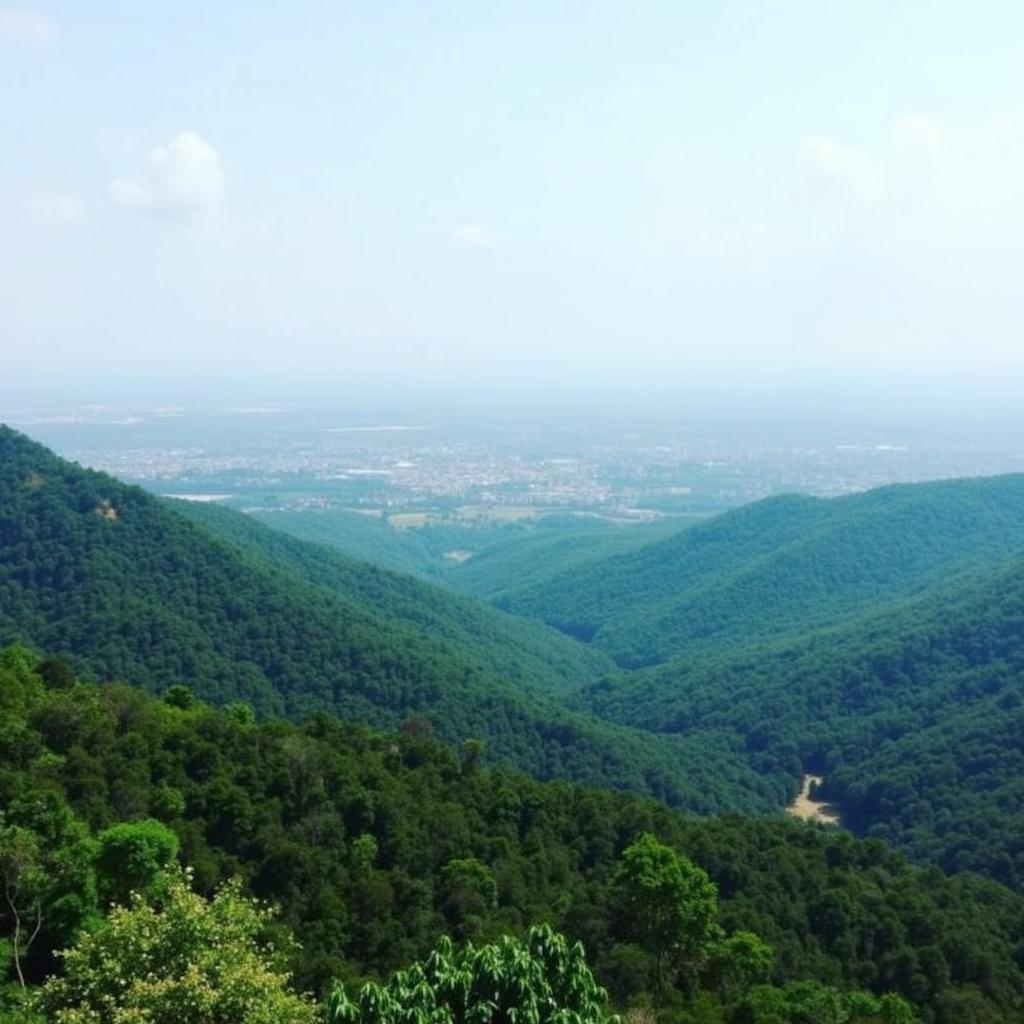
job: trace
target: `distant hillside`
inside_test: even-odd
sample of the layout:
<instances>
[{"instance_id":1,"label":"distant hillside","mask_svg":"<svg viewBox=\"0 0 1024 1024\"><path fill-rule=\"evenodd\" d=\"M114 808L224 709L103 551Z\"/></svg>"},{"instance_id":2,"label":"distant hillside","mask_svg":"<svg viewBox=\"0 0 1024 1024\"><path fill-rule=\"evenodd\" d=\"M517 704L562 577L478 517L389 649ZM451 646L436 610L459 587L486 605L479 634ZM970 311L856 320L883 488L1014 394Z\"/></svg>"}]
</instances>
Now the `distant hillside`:
<instances>
[{"instance_id":1,"label":"distant hillside","mask_svg":"<svg viewBox=\"0 0 1024 1024\"><path fill-rule=\"evenodd\" d=\"M428 578L434 574L436 559L417 531L404 531L393 528L381 517L343 511L315 509L306 511L259 509L248 514L268 526L304 540L329 546L349 557L395 571L409 573Z\"/></svg>"},{"instance_id":2,"label":"distant hillside","mask_svg":"<svg viewBox=\"0 0 1024 1024\"><path fill-rule=\"evenodd\" d=\"M235 545L247 556L259 558L268 568L290 570L305 582L325 587L360 604L428 633L433 638L462 646L483 660L489 669L521 687L540 693L560 693L596 679L615 666L607 655L587 647L546 626L497 610L486 603L457 595L408 575L390 572L347 557L321 544L305 542L231 509L212 504L176 501L170 503L175 511Z\"/></svg>"},{"instance_id":3,"label":"distant hillside","mask_svg":"<svg viewBox=\"0 0 1024 1024\"><path fill-rule=\"evenodd\" d=\"M914 598L890 602L838 626L800 636L786 635L740 651L704 654L606 680L581 694L583 705L614 721L682 736L699 745L703 733L731 734L750 765L766 773L798 771L809 766L826 776L825 797L839 803L846 826L887 839L916 856L934 860L950 871L970 867L1024 889L1024 654L1024 556L1015 556L997 566L961 575Z\"/></svg>"},{"instance_id":4,"label":"distant hillside","mask_svg":"<svg viewBox=\"0 0 1024 1024\"><path fill-rule=\"evenodd\" d=\"M329 546L351 558L436 581L467 594L491 600L526 582L534 583L587 559L600 558L634 549L677 531L689 520L674 517L644 524L619 524L598 517L573 514L550 514L529 520L506 523L482 521L444 521L407 529L394 528L383 518L330 509L288 510L260 510L246 513L266 525L300 539ZM456 550L470 557L462 561L450 557Z\"/></svg>"},{"instance_id":5,"label":"distant hillside","mask_svg":"<svg viewBox=\"0 0 1024 1024\"><path fill-rule=\"evenodd\" d=\"M692 751L671 737L659 738L600 722L585 712L570 713L542 694L581 680L594 664L586 652L573 652L569 642L380 571L318 556L235 517L232 529L257 531L257 543L224 540L147 492L68 463L12 430L0 427L0 640L20 639L64 657L86 675L129 679L155 690L183 681L214 702L247 699L261 712L302 716L321 709L391 727L413 714L425 715L439 735L453 742L483 738L491 760L521 767L540 777L560 776L653 793L669 801L704 810L728 807L769 808L780 800L778 784L758 777L724 749L719 756L727 767L713 766L706 750Z\"/></svg>"},{"instance_id":6,"label":"distant hillside","mask_svg":"<svg viewBox=\"0 0 1024 1024\"><path fill-rule=\"evenodd\" d=\"M540 619L611 654L624 668L649 666L690 653L729 648L833 623L839 618L875 608L880 602L910 596L957 573L992 565L1024 549L1024 475L894 486L843 498L826 500L794 496L775 497L713 518L634 551L585 562L506 591L496 602L505 609Z\"/></svg>"},{"instance_id":7,"label":"distant hillside","mask_svg":"<svg viewBox=\"0 0 1024 1024\"><path fill-rule=\"evenodd\" d=\"M468 594L500 603L505 594L514 594L523 586L543 587L545 582L561 574L569 575L599 560L634 551L679 532L693 520L680 517L670 517L647 523L618 524L592 517L551 517L542 518L531 530L512 532L491 542L467 560L451 567L442 580L446 585Z\"/></svg>"}]
</instances>

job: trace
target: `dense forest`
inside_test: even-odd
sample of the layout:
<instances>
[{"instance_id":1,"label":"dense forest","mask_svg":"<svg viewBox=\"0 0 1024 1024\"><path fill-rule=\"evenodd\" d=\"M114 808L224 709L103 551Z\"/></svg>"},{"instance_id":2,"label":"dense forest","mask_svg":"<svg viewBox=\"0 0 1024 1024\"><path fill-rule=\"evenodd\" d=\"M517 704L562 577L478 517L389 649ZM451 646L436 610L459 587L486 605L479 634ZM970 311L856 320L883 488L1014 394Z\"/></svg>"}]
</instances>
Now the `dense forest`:
<instances>
[{"instance_id":1,"label":"dense forest","mask_svg":"<svg viewBox=\"0 0 1024 1024\"><path fill-rule=\"evenodd\" d=\"M679 530L688 519L670 517L651 523L618 523L591 514L555 513L511 521L493 521L485 517L470 518L451 513L416 526L402 527L393 525L384 517L330 508L312 508L298 510L286 508L246 508L247 514L274 529L311 542L329 546L353 559L440 582L466 594L489 598L513 584L537 581L549 572L555 574L580 561L610 556L643 546Z\"/></svg>"},{"instance_id":2,"label":"dense forest","mask_svg":"<svg viewBox=\"0 0 1024 1024\"><path fill-rule=\"evenodd\" d=\"M256 920L224 885L237 876L249 894L281 903L281 923L305 949L288 964L298 987L330 998L337 1019L359 1024L365 982L382 1006L412 978L461 976L498 962L575 963L558 934L583 941L597 981L618 1008L654 1001L666 1018L760 1024L819 1019L815 999L837 999L836 1021L877 1020L884 994L912 1003L926 1022L1020 1019L1024 816L1024 477L888 488L831 502L785 496L690 526L613 528L560 521L490 539L465 587L488 593L488 579L511 584L496 601L547 620L530 620L408 574L391 572L271 528L232 509L168 501L66 462L15 432L0 427L0 640L51 652L41 666L20 648L5 653L2 810L15 864L36 851L64 851L39 871L54 880L52 911L24 925L35 936L19 967L33 983L56 966L55 949L94 931L116 885L101 850L120 848L119 822L173 834L174 858L193 874L150 895L195 909L221 897L245 920ZM714 927L674 970L629 921L621 879L624 856L646 834L679 879L708 877L714 888ZM839 809L847 832L802 826L778 815L808 770L824 776L821 794ZM686 819L670 809L776 815L770 818ZM488 954L432 949L441 932ZM742 948L752 964L740 986L726 962ZM572 623L562 619L571 582L580 603ZM558 930L544 939L527 930L536 923Z\"/></svg>"},{"instance_id":3,"label":"dense forest","mask_svg":"<svg viewBox=\"0 0 1024 1024\"><path fill-rule=\"evenodd\" d=\"M690 619L720 623L685 655L647 669L615 670L606 653L404 574L391 573L273 530L231 509L165 501L64 462L16 433L0 432L0 640L22 640L67 658L77 671L96 678L126 678L157 691L182 681L216 704L244 698L260 713L302 717L320 708L390 729L416 714L447 742L484 741L489 763L523 768L533 775L636 790L697 812L773 812L794 796L801 772L812 768L826 776L824 791L854 831L886 838L911 855L951 870L970 867L1016 887L1024 883L1024 800L1020 785L1024 573L1010 552L1019 543L1022 478L1010 477L891 488L834 501L784 497L723 515L622 554L596 560L613 591L620 586L619 561L631 566L643 595L669 593L676 578ZM589 529L563 522L522 536L555 569L561 550L581 581L591 579L577 538ZM622 619L640 633L646 598L622 600ZM661 565L666 552L687 552L651 579L638 567ZM493 557L506 566L512 556L498 543ZM611 528L593 527L597 551ZM640 538L646 526L610 531ZM746 622L744 642L728 640Z\"/></svg>"},{"instance_id":4,"label":"dense forest","mask_svg":"<svg viewBox=\"0 0 1024 1024\"><path fill-rule=\"evenodd\" d=\"M392 526L385 518L330 508L305 509L247 509L247 514L277 531L332 548L353 559L439 582L457 591L490 600L524 585L533 585L582 564L638 549L680 531L692 519L674 515L650 522L618 522L591 514L551 513L525 519L502 522L484 518L449 518L404 528Z\"/></svg>"},{"instance_id":5,"label":"dense forest","mask_svg":"<svg viewBox=\"0 0 1024 1024\"><path fill-rule=\"evenodd\" d=\"M728 512L626 553L575 563L552 575L550 562L540 579L481 593L511 611L539 618L610 653L623 668L645 667L692 654L726 651L790 633L797 634L897 602L968 571L991 567L1024 549L1024 475L894 486L832 500L786 494Z\"/></svg>"},{"instance_id":6,"label":"dense forest","mask_svg":"<svg viewBox=\"0 0 1024 1024\"><path fill-rule=\"evenodd\" d=\"M251 560L257 559L277 574L288 571L304 583L324 587L367 608L477 656L492 673L540 695L565 693L608 672L614 663L601 652L582 646L548 627L498 611L488 605L430 585L408 575L385 571L365 562L355 561L315 543L306 543L233 510L213 504L171 500L170 505L178 513L230 543Z\"/></svg>"},{"instance_id":7,"label":"dense forest","mask_svg":"<svg viewBox=\"0 0 1024 1024\"><path fill-rule=\"evenodd\" d=\"M760 1024L817 1021L907 1022L915 1018L949 1024L1017 1021L1024 1010L1024 899L990 880L914 867L883 844L818 826L780 820L690 819L641 797L536 781L485 766L472 743L457 755L416 721L389 735L318 713L301 725L278 720L259 723L246 703L215 711L178 686L160 700L130 686L79 683L65 663L11 647L0 654L0 867L23 918L40 921L34 941L14 946L15 914L0 909L5 956L16 959L30 990L56 970L40 1004L48 1021L67 1005L112 1005L153 992L129 970L116 986L95 965L129 962L157 974L171 968L153 959L172 940L207 963L222 940L231 957L248 958L247 929L273 940L297 990L321 996L340 983L329 1003L333 1020L393 1019L361 1015L366 1007L437 996L439 979L496 968L502 957L569 964L576 955L540 924L583 942L589 964L615 1009L654 1006L666 1020ZM105 907L152 888L154 869L170 860L189 864L191 874L104 922ZM241 979L210 962L210 977L265 988L273 978L254 967ZM310 1003L275 990L272 998L297 1021L313 1020ZM274 901L281 915L276 924L240 900L243 892ZM577 963L572 970L595 1008L602 998ZM404 967L380 991L359 986ZM439 935L450 935L461 952L434 949ZM13 965L7 1005L22 1001ZM60 961L54 951L75 943L76 953ZM115 1020L99 1014L61 1020ZM435 980L434 996L417 985Z\"/></svg>"},{"instance_id":8,"label":"dense forest","mask_svg":"<svg viewBox=\"0 0 1024 1024\"><path fill-rule=\"evenodd\" d=\"M344 559L341 555L285 537L224 509L208 514L224 537L142 490L70 464L8 428L0 428L0 641L22 640L66 658L79 671L97 678L122 678L155 690L183 681L217 704L244 698L261 714L303 715L323 709L383 726L395 726L410 714L422 714L447 740L483 739L494 761L519 766L541 777L563 777L651 793L674 804L701 810L770 809L786 797L786 783L763 779L722 747L719 766L709 748L694 750L670 737L653 737L559 705L552 695L600 675L605 660L561 636L421 583Z\"/></svg>"},{"instance_id":9,"label":"dense forest","mask_svg":"<svg viewBox=\"0 0 1024 1024\"><path fill-rule=\"evenodd\" d=\"M610 532L628 536L634 550L608 554L609 528L594 527L589 545L581 528L524 534L486 548L449 575L453 586L464 572L479 592L540 615L628 663L663 662L648 668L610 674L563 699L612 721L677 737L694 751L704 751L734 774L737 759L788 795L793 780L808 767L826 775L823 795L841 808L846 827L890 841L917 859L932 860L947 870L976 869L1017 887L1024 885L1024 791L1023 786L1024 600L1019 552L1024 551L1024 478L1015 476L888 488L831 501L792 496L771 499L647 542L647 526Z\"/></svg>"},{"instance_id":10,"label":"dense forest","mask_svg":"<svg viewBox=\"0 0 1024 1024\"><path fill-rule=\"evenodd\" d=\"M1024 558L1017 556L999 567L963 577L881 612L797 639L787 637L746 651L694 658L606 680L586 691L582 698L603 715L645 728L683 734L696 742L701 733L731 731L735 742L744 744L749 763L768 773L791 770L794 763L810 765L827 776L823 795L839 804L849 828L886 838L917 857L930 859L950 870L971 867L1018 887L1024 885L1024 760Z\"/></svg>"}]
</instances>

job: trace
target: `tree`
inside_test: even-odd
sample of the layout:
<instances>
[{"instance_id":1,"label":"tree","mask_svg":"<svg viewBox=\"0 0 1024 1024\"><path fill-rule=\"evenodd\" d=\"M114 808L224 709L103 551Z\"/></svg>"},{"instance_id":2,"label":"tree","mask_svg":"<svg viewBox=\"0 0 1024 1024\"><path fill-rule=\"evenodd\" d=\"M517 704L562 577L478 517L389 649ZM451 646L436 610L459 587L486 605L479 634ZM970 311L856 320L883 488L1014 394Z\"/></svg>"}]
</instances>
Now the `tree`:
<instances>
[{"instance_id":1,"label":"tree","mask_svg":"<svg viewBox=\"0 0 1024 1024\"><path fill-rule=\"evenodd\" d=\"M208 901L191 890L189 872L170 872L154 903L135 893L130 907L115 907L101 929L81 936L75 946L63 952L63 973L50 979L41 989L39 1003L44 1013L63 1024L122 1024L129 1021L163 1024L315 1024L320 1018L314 1002L287 990L288 976L280 965L288 951L274 949L259 940L273 912L242 896L239 881L229 882Z\"/></svg>"},{"instance_id":2,"label":"tree","mask_svg":"<svg viewBox=\"0 0 1024 1024\"><path fill-rule=\"evenodd\" d=\"M442 868L440 892L443 911L457 936L464 938L469 936L476 937L479 924L482 918L497 906L498 892L497 883L491 870L483 863L475 858L452 859Z\"/></svg>"},{"instance_id":3,"label":"tree","mask_svg":"<svg viewBox=\"0 0 1024 1024\"><path fill-rule=\"evenodd\" d=\"M814 981L793 982L783 988L764 985L754 988L739 1007L735 1019L738 1024L917 1024L918 1019L909 1004L892 993L879 998L867 992L857 991L845 993Z\"/></svg>"},{"instance_id":4,"label":"tree","mask_svg":"<svg viewBox=\"0 0 1024 1024\"><path fill-rule=\"evenodd\" d=\"M169 705L181 709L189 709L195 705L196 699L192 690L188 687L182 684L173 684L168 687L163 696L164 701Z\"/></svg>"},{"instance_id":5,"label":"tree","mask_svg":"<svg viewBox=\"0 0 1024 1024\"><path fill-rule=\"evenodd\" d=\"M38 664L36 671L47 687L54 690L64 690L73 688L76 682L74 672L66 662L58 658L46 658Z\"/></svg>"},{"instance_id":6,"label":"tree","mask_svg":"<svg viewBox=\"0 0 1024 1024\"><path fill-rule=\"evenodd\" d=\"M142 821L116 824L98 836L99 850L96 860L101 895L109 902L128 903L132 891L146 894L160 873L173 863L178 854L179 842L174 832L155 819L147 819Z\"/></svg>"},{"instance_id":7,"label":"tree","mask_svg":"<svg viewBox=\"0 0 1024 1024\"><path fill-rule=\"evenodd\" d=\"M711 968L715 977L716 987L728 995L745 991L752 984L766 979L771 969L774 958L773 949L757 935L748 931L736 931L713 946Z\"/></svg>"},{"instance_id":8,"label":"tree","mask_svg":"<svg viewBox=\"0 0 1024 1024\"><path fill-rule=\"evenodd\" d=\"M0 828L0 880L3 886L6 909L12 919L12 956L17 977L22 990L26 987L22 961L41 931L43 919L43 903L46 883L38 837L30 830L15 826Z\"/></svg>"},{"instance_id":9,"label":"tree","mask_svg":"<svg viewBox=\"0 0 1024 1024\"><path fill-rule=\"evenodd\" d=\"M328 1019L332 1024L487 1024L618 1024L618 1019L607 1012L607 995L595 982L580 944L570 942L546 926L531 927L524 943L506 935L497 943L475 948L470 942L458 952L446 936L426 960L394 974L386 984L368 983L352 1000L341 985L336 985L329 1000Z\"/></svg>"},{"instance_id":10,"label":"tree","mask_svg":"<svg viewBox=\"0 0 1024 1024\"><path fill-rule=\"evenodd\" d=\"M486 749L486 742L480 739L471 738L464 741L462 747L462 770L464 775L471 775L478 768Z\"/></svg>"},{"instance_id":11,"label":"tree","mask_svg":"<svg viewBox=\"0 0 1024 1024\"><path fill-rule=\"evenodd\" d=\"M615 876L625 917L624 926L656 959L657 984L660 990L683 969L696 970L703 967L710 953L711 944L722 938L722 932L714 922L717 915L717 889L705 871L649 833L644 833L622 853Z\"/></svg>"},{"instance_id":12,"label":"tree","mask_svg":"<svg viewBox=\"0 0 1024 1024\"><path fill-rule=\"evenodd\" d=\"M61 798L52 793L38 792L12 801L0 815L0 925L10 939L10 956L21 988L40 974L53 947L55 936L72 936L96 911L94 870L95 844L84 825Z\"/></svg>"}]
</instances>

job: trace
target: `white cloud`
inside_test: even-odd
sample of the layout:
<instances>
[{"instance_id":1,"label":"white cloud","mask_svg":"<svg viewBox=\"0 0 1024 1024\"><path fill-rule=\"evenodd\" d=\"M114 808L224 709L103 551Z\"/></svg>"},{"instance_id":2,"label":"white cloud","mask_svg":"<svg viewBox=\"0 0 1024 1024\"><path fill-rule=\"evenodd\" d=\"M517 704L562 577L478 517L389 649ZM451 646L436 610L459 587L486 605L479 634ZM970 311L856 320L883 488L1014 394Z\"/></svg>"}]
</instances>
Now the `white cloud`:
<instances>
[{"instance_id":1,"label":"white cloud","mask_svg":"<svg viewBox=\"0 0 1024 1024\"><path fill-rule=\"evenodd\" d=\"M275 225L271 221L262 219L256 219L247 223L243 229L243 234L250 238L264 240L273 238L276 233Z\"/></svg>"},{"instance_id":2,"label":"white cloud","mask_svg":"<svg viewBox=\"0 0 1024 1024\"><path fill-rule=\"evenodd\" d=\"M904 148L924 150L930 157L937 158L945 151L946 137L943 124L935 118L916 116L903 118L896 122L895 135L897 143Z\"/></svg>"},{"instance_id":3,"label":"white cloud","mask_svg":"<svg viewBox=\"0 0 1024 1024\"><path fill-rule=\"evenodd\" d=\"M998 157L1019 156L1024 147L1024 113L1005 113L996 118L991 124L990 135Z\"/></svg>"},{"instance_id":4,"label":"white cloud","mask_svg":"<svg viewBox=\"0 0 1024 1024\"><path fill-rule=\"evenodd\" d=\"M39 226L49 230L59 231L77 228L85 224L86 218L84 209L78 198L66 192L42 189L36 189L31 192L27 200L27 207L30 219Z\"/></svg>"},{"instance_id":5,"label":"white cloud","mask_svg":"<svg viewBox=\"0 0 1024 1024\"><path fill-rule=\"evenodd\" d=\"M807 140L803 147L804 159L809 172L816 184L838 192L845 197L863 205L872 205L881 198L882 190L880 174L872 161L860 150L841 146L825 136L817 136Z\"/></svg>"},{"instance_id":6,"label":"white cloud","mask_svg":"<svg viewBox=\"0 0 1024 1024\"><path fill-rule=\"evenodd\" d=\"M24 9L0 8L0 41L36 48L45 48L56 42L56 30L52 21L44 14L39 11Z\"/></svg>"},{"instance_id":7,"label":"white cloud","mask_svg":"<svg viewBox=\"0 0 1024 1024\"><path fill-rule=\"evenodd\" d=\"M150 174L142 179L119 179L112 182L109 189L110 198L114 204L129 212L185 221L209 220L220 213L224 201L225 179L223 163L216 149L194 131L184 131L168 144L155 146L150 152Z\"/></svg>"},{"instance_id":8,"label":"white cloud","mask_svg":"<svg viewBox=\"0 0 1024 1024\"><path fill-rule=\"evenodd\" d=\"M471 223L458 226L453 230L453 236L455 240L463 244L475 246L483 246L489 243L489 236L485 229L478 223Z\"/></svg>"}]
</instances>

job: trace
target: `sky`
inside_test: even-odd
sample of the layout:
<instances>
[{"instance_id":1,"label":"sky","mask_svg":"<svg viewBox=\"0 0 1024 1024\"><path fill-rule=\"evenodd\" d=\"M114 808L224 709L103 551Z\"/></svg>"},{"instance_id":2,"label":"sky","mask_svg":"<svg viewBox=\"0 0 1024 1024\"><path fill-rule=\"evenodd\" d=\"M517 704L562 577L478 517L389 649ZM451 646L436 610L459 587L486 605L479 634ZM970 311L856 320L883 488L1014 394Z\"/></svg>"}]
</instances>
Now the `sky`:
<instances>
[{"instance_id":1,"label":"sky","mask_svg":"<svg viewBox=\"0 0 1024 1024\"><path fill-rule=\"evenodd\" d=\"M1024 258L1024 6L1018 2L793 0L752 2L477 0L115 3L93 0L10 7L0 0L0 400L55 395L85 401L139 394L169 399L221 389L272 398L277 392L368 393L442 402L502 395L628 395L632 400L839 401L1009 409L1024 378L1021 283Z\"/></svg>"}]
</instances>

